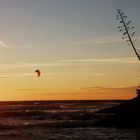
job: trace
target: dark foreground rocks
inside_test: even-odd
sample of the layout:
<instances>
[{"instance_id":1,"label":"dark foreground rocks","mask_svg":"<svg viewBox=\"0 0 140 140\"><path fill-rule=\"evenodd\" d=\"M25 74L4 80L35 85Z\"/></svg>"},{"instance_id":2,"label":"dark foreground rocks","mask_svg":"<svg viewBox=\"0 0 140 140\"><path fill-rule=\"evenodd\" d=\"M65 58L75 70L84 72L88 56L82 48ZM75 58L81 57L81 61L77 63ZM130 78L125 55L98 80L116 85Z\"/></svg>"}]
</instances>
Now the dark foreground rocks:
<instances>
[{"instance_id":1,"label":"dark foreground rocks","mask_svg":"<svg viewBox=\"0 0 140 140\"><path fill-rule=\"evenodd\" d=\"M130 128L135 127L136 129L136 127L140 128L140 98L138 95L137 97L132 99L128 101L126 101L122 103L119 105L109 108L104 109L97 112L97 114L104 116L106 116L102 118L104 119L102 119L94 123L94 125L98 126L102 126L117 127L125 127Z\"/></svg>"}]
</instances>

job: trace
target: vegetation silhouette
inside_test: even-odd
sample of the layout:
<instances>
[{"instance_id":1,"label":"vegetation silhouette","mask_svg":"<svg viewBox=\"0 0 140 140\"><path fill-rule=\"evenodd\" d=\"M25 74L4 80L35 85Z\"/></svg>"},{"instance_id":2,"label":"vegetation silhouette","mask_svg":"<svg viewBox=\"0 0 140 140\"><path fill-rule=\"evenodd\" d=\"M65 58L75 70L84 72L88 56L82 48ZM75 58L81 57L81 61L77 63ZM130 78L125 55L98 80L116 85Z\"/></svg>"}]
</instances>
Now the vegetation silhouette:
<instances>
[{"instance_id":1,"label":"vegetation silhouette","mask_svg":"<svg viewBox=\"0 0 140 140\"><path fill-rule=\"evenodd\" d=\"M109 108L104 109L97 112L96 113L101 115L104 116L106 116L102 118L102 119L94 123L94 125L102 126L117 127L122 127L133 128L131 127L138 128L136 127L140 128L140 89L139 87L136 91L137 95L138 96L128 101L124 102L119 105ZM123 30L123 35L122 39L125 39L132 47L140 63L140 55L136 49L134 45L134 43L136 40L134 35L136 33L131 31L135 28L130 26L131 21L126 21L127 17L128 16L125 16L123 12L119 9L117 10L118 14L116 17L117 20L120 20L121 26L118 26L119 31L122 32Z\"/></svg>"}]
</instances>

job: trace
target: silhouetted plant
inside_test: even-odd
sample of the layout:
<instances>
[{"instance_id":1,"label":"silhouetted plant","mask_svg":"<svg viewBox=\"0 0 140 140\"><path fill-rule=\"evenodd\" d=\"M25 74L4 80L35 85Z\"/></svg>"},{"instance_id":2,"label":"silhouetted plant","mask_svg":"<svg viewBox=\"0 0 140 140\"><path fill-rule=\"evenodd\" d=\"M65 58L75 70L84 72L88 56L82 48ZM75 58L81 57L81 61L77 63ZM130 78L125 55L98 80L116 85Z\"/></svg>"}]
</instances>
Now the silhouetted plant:
<instances>
[{"instance_id":1,"label":"silhouetted plant","mask_svg":"<svg viewBox=\"0 0 140 140\"><path fill-rule=\"evenodd\" d=\"M124 14L119 8L117 11L118 13L116 17L117 21L118 19L121 25L119 26L118 27L119 32L123 32L123 37L121 38L125 40L129 43L128 44L132 46L137 57L140 62L140 55L137 51L134 45L135 40L136 42L135 36L135 32L133 32L134 27L132 27L130 26L131 22L132 21L127 20L127 16L125 15Z\"/></svg>"}]
</instances>

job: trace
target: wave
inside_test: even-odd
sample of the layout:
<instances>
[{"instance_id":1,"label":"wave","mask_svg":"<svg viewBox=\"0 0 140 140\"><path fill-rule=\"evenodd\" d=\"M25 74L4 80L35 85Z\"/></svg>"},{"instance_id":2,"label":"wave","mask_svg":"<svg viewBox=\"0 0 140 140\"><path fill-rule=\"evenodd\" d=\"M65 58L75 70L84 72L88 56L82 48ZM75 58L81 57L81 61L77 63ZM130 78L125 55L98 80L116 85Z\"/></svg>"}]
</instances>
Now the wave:
<instances>
[{"instance_id":1,"label":"wave","mask_svg":"<svg viewBox=\"0 0 140 140\"><path fill-rule=\"evenodd\" d=\"M65 127L67 126L72 127L85 126L89 125L89 126L94 122L102 118L104 116L98 115L95 112L100 109L103 108L113 105L119 101L109 101L111 102L103 101L74 101L50 101L52 102L48 101L43 102L39 101L33 101L31 102L14 102L0 103L0 129L4 129L28 127L62 127L60 126Z\"/></svg>"}]
</instances>

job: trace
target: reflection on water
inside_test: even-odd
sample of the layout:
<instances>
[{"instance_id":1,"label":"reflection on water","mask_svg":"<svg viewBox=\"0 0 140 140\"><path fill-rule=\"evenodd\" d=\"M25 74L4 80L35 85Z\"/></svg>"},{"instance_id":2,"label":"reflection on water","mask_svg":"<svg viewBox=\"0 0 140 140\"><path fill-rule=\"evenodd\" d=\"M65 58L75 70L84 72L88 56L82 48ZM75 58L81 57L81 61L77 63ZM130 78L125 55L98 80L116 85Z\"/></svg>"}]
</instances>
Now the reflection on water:
<instances>
[{"instance_id":1,"label":"reflection on water","mask_svg":"<svg viewBox=\"0 0 140 140\"><path fill-rule=\"evenodd\" d=\"M118 140L122 139L131 140L140 139L140 129L122 129L112 128L94 127L92 124L102 116L98 116L93 113L102 108L109 107L120 103L122 101L33 101L31 102L0 102L0 139L17 140L28 139L32 140L41 139L61 139L59 140L67 139L65 140L74 139L82 139L89 140L87 139L102 140Z\"/></svg>"}]
</instances>

